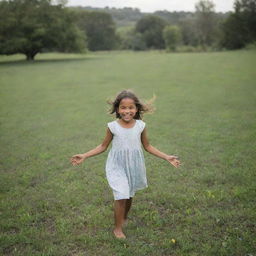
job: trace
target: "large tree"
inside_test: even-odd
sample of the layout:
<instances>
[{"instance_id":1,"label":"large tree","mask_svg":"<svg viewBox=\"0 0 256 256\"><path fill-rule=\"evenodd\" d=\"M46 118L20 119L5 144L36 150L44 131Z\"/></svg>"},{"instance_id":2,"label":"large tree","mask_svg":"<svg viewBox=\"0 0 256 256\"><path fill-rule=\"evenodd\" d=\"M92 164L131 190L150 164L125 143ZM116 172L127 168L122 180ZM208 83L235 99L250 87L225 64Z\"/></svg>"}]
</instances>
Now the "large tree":
<instances>
[{"instance_id":1,"label":"large tree","mask_svg":"<svg viewBox=\"0 0 256 256\"><path fill-rule=\"evenodd\" d=\"M222 46L223 46L229 49L238 49L243 47L247 44L256 41L256 0L236 0L234 4L234 12L230 14L230 15L224 23L223 26L223 33Z\"/></svg>"},{"instance_id":2,"label":"large tree","mask_svg":"<svg viewBox=\"0 0 256 256\"><path fill-rule=\"evenodd\" d=\"M165 43L163 37L163 30L166 25L166 21L159 17L151 15L147 15L149 16L145 16L139 20L136 24L135 31L142 34L144 40L147 47L148 48L158 49L162 49L165 48Z\"/></svg>"},{"instance_id":3,"label":"large tree","mask_svg":"<svg viewBox=\"0 0 256 256\"><path fill-rule=\"evenodd\" d=\"M214 42L214 38L216 34L216 28L215 13L214 4L212 1L208 0L200 0L200 1L196 3L195 7L196 11L195 16L196 14L196 23L197 31L199 42L202 46L210 45Z\"/></svg>"},{"instance_id":4,"label":"large tree","mask_svg":"<svg viewBox=\"0 0 256 256\"><path fill-rule=\"evenodd\" d=\"M43 51L81 52L85 47L85 38L82 33L73 22L73 18L71 14L62 4L52 5L50 0L7 0L0 2L0 54L12 54L21 53L26 55L27 60L33 60L36 54Z\"/></svg>"},{"instance_id":5,"label":"large tree","mask_svg":"<svg viewBox=\"0 0 256 256\"><path fill-rule=\"evenodd\" d=\"M78 20L78 25L81 30L83 30L87 37L88 41L88 46L89 50L95 51L100 50L110 50L115 48L118 39L116 33L115 28L115 24L110 14L98 11L93 11L77 10Z\"/></svg>"}]
</instances>

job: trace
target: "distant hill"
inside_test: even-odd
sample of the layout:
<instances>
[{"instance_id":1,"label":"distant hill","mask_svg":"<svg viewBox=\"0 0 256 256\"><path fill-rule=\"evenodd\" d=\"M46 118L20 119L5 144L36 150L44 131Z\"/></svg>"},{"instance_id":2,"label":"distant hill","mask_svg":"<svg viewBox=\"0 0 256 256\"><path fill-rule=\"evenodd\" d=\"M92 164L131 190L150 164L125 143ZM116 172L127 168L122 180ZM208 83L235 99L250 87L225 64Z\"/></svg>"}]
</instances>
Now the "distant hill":
<instances>
[{"instance_id":1,"label":"distant hill","mask_svg":"<svg viewBox=\"0 0 256 256\"><path fill-rule=\"evenodd\" d=\"M191 12L175 12L161 11L157 11L153 13L145 13L141 12L138 8L131 8L127 7L123 8L111 8L107 7L103 8L96 8L88 6L84 7L71 7L73 8L77 8L85 10L96 11L101 11L109 13L112 17L118 27L127 26L131 26L135 25L136 22L144 16L147 15L155 15L160 17L172 24L177 24L180 20L192 15L194 14Z\"/></svg>"},{"instance_id":2,"label":"distant hill","mask_svg":"<svg viewBox=\"0 0 256 256\"><path fill-rule=\"evenodd\" d=\"M112 17L118 28L119 27L128 26L132 26L136 24L137 21L145 15L145 13L141 13L139 9L135 8L127 8L129 7L121 8L111 8L107 7L103 8L96 8L87 6L85 7L70 7L73 8L78 8L83 10L96 11L100 11L109 13Z\"/></svg>"},{"instance_id":3,"label":"distant hill","mask_svg":"<svg viewBox=\"0 0 256 256\"><path fill-rule=\"evenodd\" d=\"M165 10L161 11L160 10L153 13L145 13L141 12L138 8L132 8L128 7L122 8L108 8L110 7L101 8L89 7L91 6L81 7L82 6L76 7L75 6L70 8L78 8L83 10L98 11L106 12L110 14L115 22L117 27L119 27L134 26L139 19L146 15L154 15L162 18L168 22L170 24L174 24L172 25L178 24L183 20L193 18L194 14L194 12L177 11L171 12ZM218 17L219 16L224 17L228 14L226 13L216 13Z\"/></svg>"}]
</instances>

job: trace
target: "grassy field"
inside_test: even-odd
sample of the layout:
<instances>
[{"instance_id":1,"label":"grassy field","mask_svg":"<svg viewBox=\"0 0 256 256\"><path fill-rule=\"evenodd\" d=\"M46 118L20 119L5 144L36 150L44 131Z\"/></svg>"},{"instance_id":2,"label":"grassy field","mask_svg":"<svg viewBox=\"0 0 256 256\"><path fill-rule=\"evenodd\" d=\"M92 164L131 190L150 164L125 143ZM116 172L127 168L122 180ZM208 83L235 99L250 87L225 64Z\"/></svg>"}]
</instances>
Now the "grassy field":
<instances>
[{"instance_id":1,"label":"grassy field","mask_svg":"<svg viewBox=\"0 0 256 256\"><path fill-rule=\"evenodd\" d=\"M94 256L116 256L203 255L256 256L256 119L256 51L243 51L212 53L170 54L156 52L106 52L83 55L45 54L37 56L35 63L23 61L23 56L0 57L0 90L1 152L0 156L1 172L0 186L1 190L1 255L66 256ZM153 115L145 115L150 143L162 151L179 156L183 164L180 169L176 169L164 161L145 153L149 187L137 193L131 210L129 224L125 230L127 237L125 241L115 240L112 234L113 222L113 197L105 177L105 164L107 152L89 159L80 166L72 167L68 160L73 154L82 153L100 144L105 134L106 123L115 118L107 114L106 100L115 96L118 91L130 87L144 100L151 98L154 93L157 97L155 102L156 110Z\"/></svg>"}]
</instances>

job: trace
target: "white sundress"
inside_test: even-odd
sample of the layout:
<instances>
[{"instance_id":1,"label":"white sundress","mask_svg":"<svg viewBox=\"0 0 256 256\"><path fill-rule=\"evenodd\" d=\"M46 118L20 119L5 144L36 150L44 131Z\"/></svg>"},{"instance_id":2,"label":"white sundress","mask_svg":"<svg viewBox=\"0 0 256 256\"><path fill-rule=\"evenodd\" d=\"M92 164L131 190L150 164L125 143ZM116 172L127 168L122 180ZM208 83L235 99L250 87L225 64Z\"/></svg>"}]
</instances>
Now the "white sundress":
<instances>
[{"instance_id":1,"label":"white sundress","mask_svg":"<svg viewBox=\"0 0 256 256\"><path fill-rule=\"evenodd\" d=\"M141 146L141 134L145 127L145 123L141 120L136 120L135 125L131 128L125 128L120 125L117 121L113 121L107 124L113 136L112 147L109 152L106 164L106 176L110 187L112 188L115 200L128 199L134 196L136 191L147 187L146 171L143 152Z\"/></svg>"}]
</instances>

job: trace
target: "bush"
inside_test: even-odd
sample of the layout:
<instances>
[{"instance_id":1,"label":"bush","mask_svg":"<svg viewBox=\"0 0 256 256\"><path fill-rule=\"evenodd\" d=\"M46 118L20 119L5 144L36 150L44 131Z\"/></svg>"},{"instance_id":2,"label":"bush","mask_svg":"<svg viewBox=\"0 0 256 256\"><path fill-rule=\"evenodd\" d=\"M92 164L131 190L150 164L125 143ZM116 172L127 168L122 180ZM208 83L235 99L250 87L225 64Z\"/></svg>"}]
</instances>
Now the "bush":
<instances>
[{"instance_id":1,"label":"bush","mask_svg":"<svg viewBox=\"0 0 256 256\"><path fill-rule=\"evenodd\" d=\"M181 31L179 27L175 26L166 26L163 31L163 37L165 42L165 46L167 50L171 51L175 51L178 45L181 43L182 37Z\"/></svg>"},{"instance_id":2,"label":"bush","mask_svg":"<svg viewBox=\"0 0 256 256\"><path fill-rule=\"evenodd\" d=\"M245 46L246 51L247 50L256 50L256 41L253 42L248 44Z\"/></svg>"}]
</instances>

